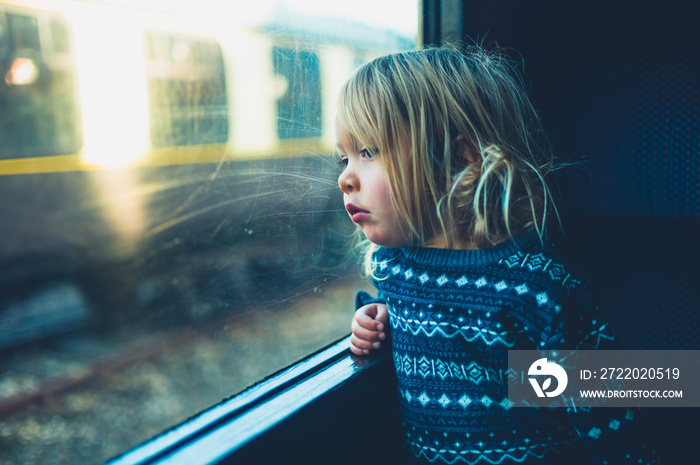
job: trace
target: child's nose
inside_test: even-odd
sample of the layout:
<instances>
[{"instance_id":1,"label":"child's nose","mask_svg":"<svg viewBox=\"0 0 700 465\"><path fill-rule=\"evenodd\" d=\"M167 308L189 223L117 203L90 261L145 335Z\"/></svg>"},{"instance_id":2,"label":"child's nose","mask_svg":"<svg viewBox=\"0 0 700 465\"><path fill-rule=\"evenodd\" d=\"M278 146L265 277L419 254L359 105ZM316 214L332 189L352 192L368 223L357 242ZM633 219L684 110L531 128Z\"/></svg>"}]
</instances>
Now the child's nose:
<instances>
[{"instance_id":1,"label":"child's nose","mask_svg":"<svg viewBox=\"0 0 700 465\"><path fill-rule=\"evenodd\" d=\"M346 194L350 193L357 189L357 179L351 171L347 169L341 173L338 179L338 183L341 191Z\"/></svg>"}]
</instances>

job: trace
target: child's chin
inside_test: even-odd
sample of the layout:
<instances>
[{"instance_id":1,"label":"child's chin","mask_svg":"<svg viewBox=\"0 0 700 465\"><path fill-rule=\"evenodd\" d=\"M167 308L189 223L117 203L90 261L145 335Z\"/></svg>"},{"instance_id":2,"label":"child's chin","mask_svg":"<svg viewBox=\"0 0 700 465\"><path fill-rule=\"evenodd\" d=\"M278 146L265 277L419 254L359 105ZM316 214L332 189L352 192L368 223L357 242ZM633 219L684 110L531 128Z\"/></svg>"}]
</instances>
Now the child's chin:
<instances>
[{"instance_id":1,"label":"child's chin","mask_svg":"<svg viewBox=\"0 0 700 465\"><path fill-rule=\"evenodd\" d=\"M365 237L371 242L376 245L385 247L390 248L395 248L408 247L410 244L406 241L400 240L396 238L389 238L365 233Z\"/></svg>"}]
</instances>

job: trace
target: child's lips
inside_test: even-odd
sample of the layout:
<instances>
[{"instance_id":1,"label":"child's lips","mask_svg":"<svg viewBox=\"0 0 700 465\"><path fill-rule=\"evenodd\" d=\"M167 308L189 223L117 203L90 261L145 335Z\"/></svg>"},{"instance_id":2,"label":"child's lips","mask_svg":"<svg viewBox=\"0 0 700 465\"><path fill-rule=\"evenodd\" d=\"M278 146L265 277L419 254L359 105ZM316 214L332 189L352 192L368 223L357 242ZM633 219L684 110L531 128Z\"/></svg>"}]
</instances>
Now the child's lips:
<instances>
[{"instance_id":1,"label":"child's lips","mask_svg":"<svg viewBox=\"0 0 700 465\"><path fill-rule=\"evenodd\" d=\"M356 206L351 203L346 204L346 209L354 222L359 222L366 219L370 217L370 212L366 210L360 208Z\"/></svg>"}]
</instances>

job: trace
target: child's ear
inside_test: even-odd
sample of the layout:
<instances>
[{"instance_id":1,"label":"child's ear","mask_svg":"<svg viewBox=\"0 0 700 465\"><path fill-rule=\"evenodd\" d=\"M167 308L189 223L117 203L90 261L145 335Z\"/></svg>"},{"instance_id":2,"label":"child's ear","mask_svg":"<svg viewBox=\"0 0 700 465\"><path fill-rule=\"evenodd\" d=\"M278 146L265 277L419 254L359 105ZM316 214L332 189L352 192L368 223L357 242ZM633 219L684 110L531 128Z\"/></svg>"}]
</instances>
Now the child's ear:
<instances>
[{"instance_id":1,"label":"child's ear","mask_svg":"<svg viewBox=\"0 0 700 465\"><path fill-rule=\"evenodd\" d=\"M454 138L452 143L456 151L462 154L469 164L480 162L481 158L476 150L468 143L468 139L463 135L460 135Z\"/></svg>"}]
</instances>

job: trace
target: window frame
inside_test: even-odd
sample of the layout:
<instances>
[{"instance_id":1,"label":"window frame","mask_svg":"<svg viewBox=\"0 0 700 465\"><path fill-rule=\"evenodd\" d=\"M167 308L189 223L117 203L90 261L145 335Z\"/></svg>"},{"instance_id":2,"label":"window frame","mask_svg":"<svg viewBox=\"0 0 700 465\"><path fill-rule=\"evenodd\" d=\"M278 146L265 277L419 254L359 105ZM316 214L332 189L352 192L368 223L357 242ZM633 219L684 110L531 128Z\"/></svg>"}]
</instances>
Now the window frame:
<instances>
[{"instance_id":1,"label":"window frame","mask_svg":"<svg viewBox=\"0 0 700 465\"><path fill-rule=\"evenodd\" d=\"M350 355L350 337L345 337L198 415L117 458L108 461L106 465L141 465L182 463L187 464L232 463L256 463L261 454L254 450L263 448L278 457L290 457L290 449L269 451L279 446L279 441L267 443L267 436L275 434L276 430L278 435L289 436L289 430L296 430L299 416L315 404L318 411L313 414L320 421L311 428L322 429L320 412L328 412L322 403L337 404L344 392L360 393L363 398L374 396L375 408L387 408L384 401L395 388L386 374L392 374L390 354L385 349L364 357ZM317 454L318 463L341 463L336 460L328 461L328 454ZM345 418L335 418L331 422L344 422ZM399 438L397 430L388 436ZM383 444L377 437L376 448ZM246 458L252 456L257 459L249 462ZM344 455L344 450L331 451ZM309 436L309 445L316 439ZM337 435L347 437L348 431ZM393 421L379 417L378 421ZM307 463L314 463L314 459L307 459ZM379 430L386 432L387 426ZM389 408L395 407L390 401Z\"/></svg>"}]
</instances>

